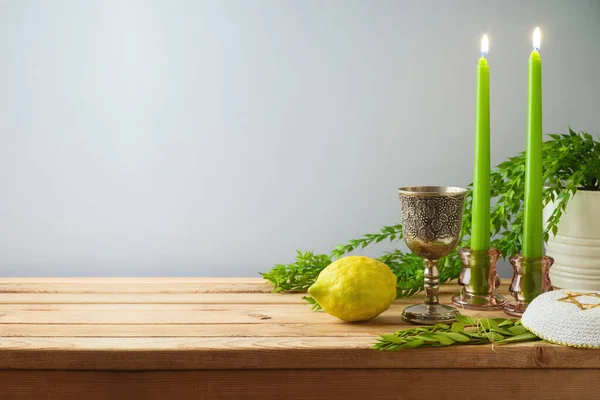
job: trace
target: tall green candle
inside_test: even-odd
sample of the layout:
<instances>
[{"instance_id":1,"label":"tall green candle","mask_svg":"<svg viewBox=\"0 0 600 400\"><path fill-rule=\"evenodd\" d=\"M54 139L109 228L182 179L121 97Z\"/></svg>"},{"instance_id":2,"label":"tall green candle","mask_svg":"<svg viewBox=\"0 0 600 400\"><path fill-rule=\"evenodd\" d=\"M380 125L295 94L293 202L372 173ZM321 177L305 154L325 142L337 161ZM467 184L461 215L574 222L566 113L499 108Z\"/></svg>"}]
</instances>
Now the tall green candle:
<instances>
[{"instance_id":1,"label":"tall green candle","mask_svg":"<svg viewBox=\"0 0 600 400\"><path fill-rule=\"evenodd\" d=\"M475 251L482 250L488 251L490 244L490 109L489 86L489 68L486 56L489 48L487 35L484 35L481 42L481 55L477 67L476 100L474 158L473 198L472 205L471 249Z\"/></svg>"},{"instance_id":2,"label":"tall green candle","mask_svg":"<svg viewBox=\"0 0 600 400\"><path fill-rule=\"evenodd\" d=\"M468 291L472 294L479 296L489 295L490 258L488 254L490 246L490 109L489 86L489 67L486 58L489 48L488 37L484 35L481 42L481 55L477 67L476 94L475 130L474 151L474 165L471 238L470 278L468 280Z\"/></svg>"},{"instance_id":3,"label":"tall green candle","mask_svg":"<svg viewBox=\"0 0 600 400\"><path fill-rule=\"evenodd\" d=\"M529 60L528 108L527 121L525 190L524 205L524 229L522 254L526 258L542 258L543 252L542 193L543 189L542 174L542 78L541 59L538 51L540 47L540 30L536 27L533 37L533 45L534 49L531 53Z\"/></svg>"}]
</instances>

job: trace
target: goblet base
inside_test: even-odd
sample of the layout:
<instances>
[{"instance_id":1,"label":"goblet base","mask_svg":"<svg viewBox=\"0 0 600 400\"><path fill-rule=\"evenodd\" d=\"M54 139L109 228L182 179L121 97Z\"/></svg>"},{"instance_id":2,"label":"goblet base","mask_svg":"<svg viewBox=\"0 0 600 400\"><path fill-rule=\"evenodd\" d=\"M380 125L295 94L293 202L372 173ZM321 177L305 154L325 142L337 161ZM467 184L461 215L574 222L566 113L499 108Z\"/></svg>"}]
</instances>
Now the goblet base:
<instances>
[{"instance_id":1,"label":"goblet base","mask_svg":"<svg viewBox=\"0 0 600 400\"><path fill-rule=\"evenodd\" d=\"M434 325L440 323L451 323L456 321L456 317L461 314L458 310L450 306L439 304L416 304L405 308L402 314L402 319L407 322L414 324L427 325Z\"/></svg>"},{"instance_id":2,"label":"goblet base","mask_svg":"<svg viewBox=\"0 0 600 400\"><path fill-rule=\"evenodd\" d=\"M528 303L524 303L519 301L516 301L505 304L504 308L504 312L509 315L519 317L521 317L526 309L528 305Z\"/></svg>"},{"instance_id":3,"label":"goblet base","mask_svg":"<svg viewBox=\"0 0 600 400\"><path fill-rule=\"evenodd\" d=\"M452 303L465 309L484 311L495 311L502 310L506 303L506 299L502 296L497 294L486 296L479 296L466 293L460 293L452 297Z\"/></svg>"}]
</instances>

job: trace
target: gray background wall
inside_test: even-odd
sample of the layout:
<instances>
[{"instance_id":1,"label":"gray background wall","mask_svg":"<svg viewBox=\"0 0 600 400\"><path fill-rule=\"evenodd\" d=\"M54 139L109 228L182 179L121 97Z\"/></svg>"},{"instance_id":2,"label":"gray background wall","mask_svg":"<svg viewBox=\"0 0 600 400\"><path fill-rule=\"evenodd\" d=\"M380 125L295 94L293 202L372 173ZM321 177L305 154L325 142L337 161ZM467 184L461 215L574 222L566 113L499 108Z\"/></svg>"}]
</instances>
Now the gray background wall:
<instances>
[{"instance_id":1,"label":"gray background wall","mask_svg":"<svg viewBox=\"0 0 600 400\"><path fill-rule=\"evenodd\" d=\"M296 248L327 252L333 245L400 220L395 187L412 184L466 185L471 179L476 62L482 33L490 35L493 164L524 149L527 61L534 26L541 26L544 67L544 131L564 131L569 127L600 133L600 1L404 1L364 0L243 0L213 1L173 0L0 0L0 276L120 275L169 275L252 276L278 262L291 262ZM366 253L376 256L390 245Z\"/></svg>"}]
</instances>

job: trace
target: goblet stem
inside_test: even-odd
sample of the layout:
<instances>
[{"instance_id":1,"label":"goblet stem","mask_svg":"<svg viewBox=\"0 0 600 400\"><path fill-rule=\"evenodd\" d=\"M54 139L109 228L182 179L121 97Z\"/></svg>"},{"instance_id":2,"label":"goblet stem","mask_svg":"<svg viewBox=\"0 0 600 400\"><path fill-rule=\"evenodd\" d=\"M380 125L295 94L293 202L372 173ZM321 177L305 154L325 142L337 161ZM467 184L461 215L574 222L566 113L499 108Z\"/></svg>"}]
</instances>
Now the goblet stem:
<instances>
[{"instance_id":1,"label":"goblet stem","mask_svg":"<svg viewBox=\"0 0 600 400\"><path fill-rule=\"evenodd\" d=\"M439 288L439 279L438 260L425 259L424 281L425 297L424 303L420 304L412 305L404 309L402 316L403 320L411 323L418 324L433 325L439 323L451 323L456 321L456 316L461 314L457 310L450 306L439 304L438 292Z\"/></svg>"},{"instance_id":2,"label":"goblet stem","mask_svg":"<svg viewBox=\"0 0 600 400\"><path fill-rule=\"evenodd\" d=\"M424 285L426 297L424 303L430 305L434 305L439 304L438 292L439 290L439 279L438 260L433 260L425 259L424 281Z\"/></svg>"}]
</instances>

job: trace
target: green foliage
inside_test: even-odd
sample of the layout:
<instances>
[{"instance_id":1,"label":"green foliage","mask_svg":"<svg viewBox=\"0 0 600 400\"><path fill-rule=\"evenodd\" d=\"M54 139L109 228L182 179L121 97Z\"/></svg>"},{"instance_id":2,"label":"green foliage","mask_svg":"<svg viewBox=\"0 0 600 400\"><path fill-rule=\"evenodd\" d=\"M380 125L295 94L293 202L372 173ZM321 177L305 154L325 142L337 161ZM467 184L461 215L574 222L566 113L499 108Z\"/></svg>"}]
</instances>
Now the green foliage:
<instances>
[{"instance_id":1,"label":"green foliage","mask_svg":"<svg viewBox=\"0 0 600 400\"><path fill-rule=\"evenodd\" d=\"M460 315L452 326L444 324L439 324L432 326L422 326L398 331L391 334L384 334L379 337L376 344L372 348L378 350L395 351L403 349L430 347L441 347L455 345L502 344L542 340L525 329L519 319L512 319L496 318L492 319L486 318L475 319L468 316Z\"/></svg>"},{"instance_id":2,"label":"green foliage","mask_svg":"<svg viewBox=\"0 0 600 400\"><path fill-rule=\"evenodd\" d=\"M544 194L545 204L553 202L555 208L549 219L545 235L546 242L550 233L556 235L560 218L564 212L568 202L578 190L585 190L596 191L600 190L600 142L586 132L576 133L569 128L569 134L550 134L551 140L544 143L545 166L544 175L547 188Z\"/></svg>"},{"instance_id":3,"label":"green foliage","mask_svg":"<svg viewBox=\"0 0 600 400\"><path fill-rule=\"evenodd\" d=\"M546 186L544 193L544 205L553 202L555 208L548 221L544 235L544 240L548 240L550 234L556 235L559 221L568 202L578 190L600 190L600 142L589 134L584 132L576 133L570 129L568 134L551 134L549 140L543 144L544 169L543 173ZM491 211L491 230L493 237L491 245L500 251L504 258L521 252L521 240L523 233L523 206L525 179L525 154L523 152L498 165L490 174L491 197L497 201ZM285 265L277 265L268 272L261 274L274 285L274 291L305 291L316 279L319 273L333 260L344 256L353 251L363 249L371 244L385 241L394 242L402 240L402 228L401 224L382 227L378 233L368 234L335 247L329 255L298 252L296 262ZM423 260L414 254L397 250L382 256L378 259L388 265L398 278L398 297L410 296L423 290ZM456 251L439 261L440 283L457 278L462 268L462 263ZM468 246L471 224L472 191L469 189L465 203L463 222L463 232L459 247Z\"/></svg>"},{"instance_id":4,"label":"green foliage","mask_svg":"<svg viewBox=\"0 0 600 400\"><path fill-rule=\"evenodd\" d=\"M578 189L600 191L600 142L591 135L585 132L576 133L569 128L569 134L550 134L551 140L544 143L545 161L545 171L546 179L557 185L564 184L568 182L574 184Z\"/></svg>"},{"instance_id":5,"label":"green foliage","mask_svg":"<svg viewBox=\"0 0 600 400\"><path fill-rule=\"evenodd\" d=\"M297 251L297 257L295 262L287 265L281 264L276 265L269 271L261 274L264 278L274 285L274 292L279 292L283 291L290 292L305 292L314 282L322 270L332 262L329 256L322 254L314 254L312 251L304 252Z\"/></svg>"}]
</instances>

